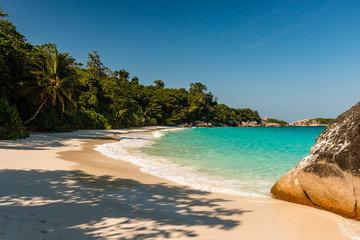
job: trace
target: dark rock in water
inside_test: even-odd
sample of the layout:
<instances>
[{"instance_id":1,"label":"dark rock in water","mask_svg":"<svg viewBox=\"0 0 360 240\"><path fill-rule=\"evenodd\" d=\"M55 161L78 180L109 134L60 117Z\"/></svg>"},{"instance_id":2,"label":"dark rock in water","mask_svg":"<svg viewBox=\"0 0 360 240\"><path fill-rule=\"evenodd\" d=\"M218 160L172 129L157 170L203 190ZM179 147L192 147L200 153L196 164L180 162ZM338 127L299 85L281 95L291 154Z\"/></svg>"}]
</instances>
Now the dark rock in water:
<instances>
[{"instance_id":1,"label":"dark rock in water","mask_svg":"<svg viewBox=\"0 0 360 240\"><path fill-rule=\"evenodd\" d=\"M320 208L331 211L352 219L360 220L360 207L358 203L360 200L360 101L349 110L339 116L337 119L330 123L326 130L320 134L316 141L315 145L311 148L309 155L304 158L291 170L287 173L272 187L271 192L275 198Z\"/></svg>"}]
</instances>

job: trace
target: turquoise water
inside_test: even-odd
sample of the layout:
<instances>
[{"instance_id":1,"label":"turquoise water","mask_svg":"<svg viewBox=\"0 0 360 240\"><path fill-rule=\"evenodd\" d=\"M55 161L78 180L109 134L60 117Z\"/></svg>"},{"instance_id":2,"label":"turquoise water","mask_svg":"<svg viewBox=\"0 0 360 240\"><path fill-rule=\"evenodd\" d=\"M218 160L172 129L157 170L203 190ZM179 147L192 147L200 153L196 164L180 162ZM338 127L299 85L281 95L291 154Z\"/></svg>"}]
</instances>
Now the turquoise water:
<instances>
[{"instance_id":1,"label":"turquoise water","mask_svg":"<svg viewBox=\"0 0 360 240\"><path fill-rule=\"evenodd\" d=\"M263 195L268 195L271 187L276 181L293 167L304 157L309 153L311 146L315 143L315 139L321 132L325 130L325 127L269 127L267 128L197 128L180 131L173 131L165 132L164 136L156 139L154 144L142 148L141 151L148 155L163 157L164 158L180 167L185 168L194 174L198 174L202 176L211 177L216 180L217 189L223 187L229 190L226 192L237 191L244 194ZM223 180L224 186L220 186ZM208 184L213 184L210 180ZM202 184L206 184L205 180Z\"/></svg>"}]
</instances>

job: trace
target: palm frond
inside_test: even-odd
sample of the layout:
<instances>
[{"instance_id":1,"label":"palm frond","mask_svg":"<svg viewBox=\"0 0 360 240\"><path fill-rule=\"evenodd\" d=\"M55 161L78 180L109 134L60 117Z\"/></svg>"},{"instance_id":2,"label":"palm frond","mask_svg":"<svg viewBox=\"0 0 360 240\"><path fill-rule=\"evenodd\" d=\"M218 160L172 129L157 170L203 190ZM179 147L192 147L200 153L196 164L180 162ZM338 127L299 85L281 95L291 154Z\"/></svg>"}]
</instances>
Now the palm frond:
<instances>
[{"instance_id":1,"label":"palm frond","mask_svg":"<svg viewBox=\"0 0 360 240\"><path fill-rule=\"evenodd\" d=\"M32 66L31 74L35 77L35 81L25 85L22 89L18 91L18 96L29 96L35 103L40 104L39 111L48 98L50 98L53 105L59 103L63 111L65 110L65 106L74 113L77 108L76 102L72 98L72 93L76 90L76 86L83 85L83 81L79 80L78 74L75 68L75 59L71 57L68 53L61 53L55 48L48 48L45 57L45 64L35 63ZM35 117L37 113L33 116Z\"/></svg>"}]
</instances>

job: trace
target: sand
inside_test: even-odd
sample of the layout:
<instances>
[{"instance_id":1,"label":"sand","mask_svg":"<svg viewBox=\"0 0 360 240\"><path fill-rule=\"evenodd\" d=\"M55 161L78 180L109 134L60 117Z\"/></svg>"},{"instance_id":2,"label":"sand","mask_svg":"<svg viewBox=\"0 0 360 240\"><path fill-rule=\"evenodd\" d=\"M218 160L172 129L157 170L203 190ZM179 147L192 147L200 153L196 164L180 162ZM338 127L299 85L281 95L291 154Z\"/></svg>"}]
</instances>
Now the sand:
<instances>
[{"instance_id":1,"label":"sand","mask_svg":"<svg viewBox=\"0 0 360 240\"><path fill-rule=\"evenodd\" d=\"M272 199L253 198L199 191L141 172L138 167L128 162L109 158L94 150L95 145L115 141L113 137L126 131L115 130L105 131L78 131L70 133L32 134L29 138L19 141L0 141L0 239L126 239L270 239L285 240L296 239L319 240L360 239L360 225L356 222L345 219L335 214L317 209ZM132 130L136 134L140 131L153 131L152 127Z\"/></svg>"}]
</instances>

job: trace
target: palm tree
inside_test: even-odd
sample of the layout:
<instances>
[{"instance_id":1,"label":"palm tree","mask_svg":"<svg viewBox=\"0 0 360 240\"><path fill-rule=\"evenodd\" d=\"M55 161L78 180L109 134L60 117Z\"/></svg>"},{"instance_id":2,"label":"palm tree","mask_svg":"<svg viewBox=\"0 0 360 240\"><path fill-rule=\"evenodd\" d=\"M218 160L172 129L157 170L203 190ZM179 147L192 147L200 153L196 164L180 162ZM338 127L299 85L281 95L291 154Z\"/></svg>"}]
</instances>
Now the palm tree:
<instances>
[{"instance_id":1,"label":"palm tree","mask_svg":"<svg viewBox=\"0 0 360 240\"><path fill-rule=\"evenodd\" d=\"M62 107L63 112L65 108L65 104L71 111L76 111L76 103L72 97L75 87L81 83L74 68L75 60L67 53L61 53L57 51L56 47L52 47L47 49L45 56L46 63L45 66L36 65L34 70L30 72L36 77L36 84L26 86L20 93L20 95L24 95L31 96L37 105L39 105L34 115L24 122L23 125L25 125L32 121L37 115L46 102L50 99L54 106L58 101Z\"/></svg>"}]
</instances>

